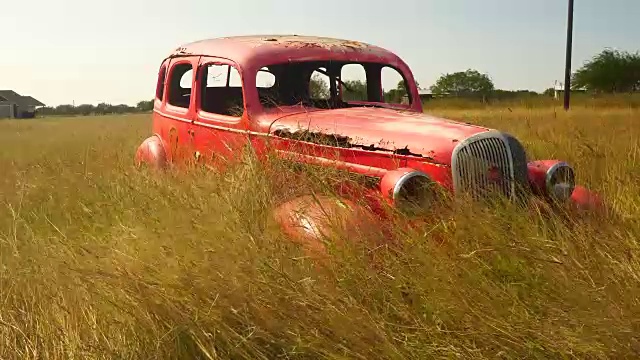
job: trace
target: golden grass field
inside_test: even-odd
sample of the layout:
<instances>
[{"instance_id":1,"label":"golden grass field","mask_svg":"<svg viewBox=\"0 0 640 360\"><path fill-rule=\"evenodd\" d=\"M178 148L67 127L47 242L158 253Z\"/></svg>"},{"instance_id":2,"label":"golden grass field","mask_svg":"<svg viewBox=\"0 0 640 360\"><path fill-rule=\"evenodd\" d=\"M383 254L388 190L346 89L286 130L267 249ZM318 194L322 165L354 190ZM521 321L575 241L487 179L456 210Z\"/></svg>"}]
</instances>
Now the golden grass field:
<instances>
[{"instance_id":1,"label":"golden grass field","mask_svg":"<svg viewBox=\"0 0 640 360\"><path fill-rule=\"evenodd\" d=\"M603 193L616 216L570 220L537 216L514 207L464 208L434 217L432 223L415 231L396 230L405 245L400 252L390 246L367 250L354 245L338 252L327 271L320 271L279 233L269 215L274 202L291 188L250 160L223 173L202 169L168 172L160 176L133 168L135 147L150 133L150 115L0 120L0 359L217 359L427 359L432 358L497 359L501 358L568 359L640 358L640 109L577 109L567 113L552 108L526 109L491 108L480 110L432 110L436 114L507 130L520 138L532 158L563 158L575 166L579 182ZM316 178L293 187L319 188ZM375 251L376 267L367 263Z\"/></svg>"}]
</instances>

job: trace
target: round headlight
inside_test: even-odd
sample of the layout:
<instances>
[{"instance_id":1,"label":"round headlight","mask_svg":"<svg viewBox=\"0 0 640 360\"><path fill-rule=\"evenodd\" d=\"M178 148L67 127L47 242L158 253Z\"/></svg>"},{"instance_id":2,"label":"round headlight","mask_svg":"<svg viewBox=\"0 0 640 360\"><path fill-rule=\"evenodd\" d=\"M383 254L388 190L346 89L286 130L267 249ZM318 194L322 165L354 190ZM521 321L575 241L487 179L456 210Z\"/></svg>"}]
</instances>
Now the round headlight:
<instances>
[{"instance_id":1,"label":"round headlight","mask_svg":"<svg viewBox=\"0 0 640 360\"><path fill-rule=\"evenodd\" d=\"M565 201L570 198L575 188L575 174L573 169L567 163L559 162L551 167L547 172L546 177L546 190L548 195L560 201Z\"/></svg>"},{"instance_id":2,"label":"round headlight","mask_svg":"<svg viewBox=\"0 0 640 360\"><path fill-rule=\"evenodd\" d=\"M410 213L427 209L434 205L435 191L435 183L429 176L422 172L412 169L404 168L391 171L384 176L381 183L381 187L384 194L391 200L395 207L404 212Z\"/></svg>"}]
</instances>

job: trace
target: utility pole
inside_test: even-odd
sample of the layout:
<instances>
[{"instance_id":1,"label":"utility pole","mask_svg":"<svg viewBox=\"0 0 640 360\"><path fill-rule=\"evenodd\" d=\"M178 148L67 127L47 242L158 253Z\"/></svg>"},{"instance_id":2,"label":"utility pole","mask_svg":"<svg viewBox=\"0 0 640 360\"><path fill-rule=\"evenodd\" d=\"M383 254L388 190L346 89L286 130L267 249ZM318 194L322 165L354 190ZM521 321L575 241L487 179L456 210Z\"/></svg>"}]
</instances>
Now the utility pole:
<instances>
[{"instance_id":1,"label":"utility pole","mask_svg":"<svg viewBox=\"0 0 640 360\"><path fill-rule=\"evenodd\" d=\"M568 0L568 17L567 28L566 51L565 78L564 91L564 109L568 110L570 106L571 79L572 46L573 30L574 1L575 0Z\"/></svg>"}]
</instances>

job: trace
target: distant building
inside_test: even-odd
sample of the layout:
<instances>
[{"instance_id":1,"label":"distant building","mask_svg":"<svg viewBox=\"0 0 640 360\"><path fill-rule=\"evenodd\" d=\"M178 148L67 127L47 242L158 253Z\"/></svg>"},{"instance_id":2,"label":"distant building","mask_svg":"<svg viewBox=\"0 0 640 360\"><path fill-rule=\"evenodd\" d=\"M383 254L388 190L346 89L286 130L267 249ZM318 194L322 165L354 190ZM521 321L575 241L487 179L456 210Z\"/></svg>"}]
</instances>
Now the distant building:
<instances>
[{"instance_id":1,"label":"distant building","mask_svg":"<svg viewBox=\"0 0 640 360\"><path fill-rule=\"evenodd\" d=\"M557 101L558 100L562 97L564 97L564 87L562 83L557 83L557 81L554 85L553 90L554 97ZM569 94L580 93L585 93L588 92L584 89L571 89Z\"/></svg>"},{"instance_id":2,"label":"distant building","mask_svg":"<svg viewBox=\"0 0 640 360\"><path fill-rule=\"evenodd\" d=\"M437 96L430 91L426 89L418 89L419 99L420 97L420 102L424 102ZM408 104L409 100L408 95L405 94L402 99L402 103L404 104Z\"/></svg>"},{"instance_id":3,"label":"distant building","mask_svg":"<svg viewBox=\"0 0 640 360\"><path fill-rule=\"evenodd\" d=\"M30 96L23 96L11 90L0 90L0 118L34 118L37 107L38 108L46 105Z\"/></svg>"}]
</instances>

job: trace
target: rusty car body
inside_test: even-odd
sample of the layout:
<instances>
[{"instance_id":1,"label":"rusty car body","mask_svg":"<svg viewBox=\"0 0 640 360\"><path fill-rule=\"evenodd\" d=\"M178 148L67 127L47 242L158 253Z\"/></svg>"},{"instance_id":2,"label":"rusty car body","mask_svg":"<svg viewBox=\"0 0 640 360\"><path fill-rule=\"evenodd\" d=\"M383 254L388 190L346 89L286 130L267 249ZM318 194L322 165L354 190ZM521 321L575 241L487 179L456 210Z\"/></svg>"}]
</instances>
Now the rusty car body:
<instances>
[{"instance_id":1,"label":"rusty car body","mask_svg":"<svg viewBox=\"0 0 640 360\"><path fill-rule=\"evenodd\" d=\"M380 47L355 41L319 37L286 35L258 35L209 39L186 44L174 50L162 61L158 75L153 115L153 134L139 146L135 161L161 167L178 160L195 158L205 161L233 157L248 144L258 153L273 151L280 156L306 163L339 168L375 179L375 184L370 190L393 206L400 206L409 199L424 198L418 185L433 184L451 194L469 194L482 197L493 193L511 199L529 196L582 208L591 208L602 205L602 200L588 189L575 183L575 173L570 165L560 160L530 160L520 142L513 136L497 130L437 117L424 113L412 72L406 63L395 54ZM298 235L309 235L316 224L308 218L288 216L298 202L310 207L315 206L304 199L297 199L279 207L276 213L285 228ZM366 93L359 99L345 99L347 84L343 79L343 68L354 64L366 75ZM406 86L405 100L393 102L384 97L381 72L392 69ZM312 74L321 74L327 78L328 91L323 98L316 98L310 89ZM270 83L259 82L259 77L270 76ZM302 225L302 232L293 229L295 224Z\"/></svg>"}]
</instances>

